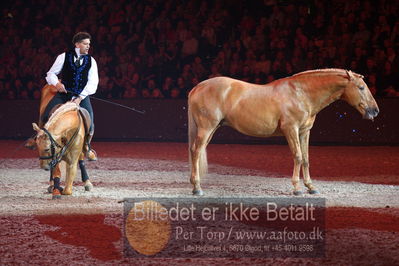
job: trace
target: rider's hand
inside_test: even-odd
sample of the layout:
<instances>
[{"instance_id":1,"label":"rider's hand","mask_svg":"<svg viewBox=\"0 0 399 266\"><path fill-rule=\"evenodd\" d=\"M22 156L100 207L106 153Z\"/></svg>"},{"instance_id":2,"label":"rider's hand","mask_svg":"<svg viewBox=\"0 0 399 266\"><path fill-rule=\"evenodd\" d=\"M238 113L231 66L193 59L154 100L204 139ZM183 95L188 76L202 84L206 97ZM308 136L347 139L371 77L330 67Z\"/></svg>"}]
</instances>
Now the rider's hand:
<instances>
[{"instance_id":1,"label":"rider's hand","mask_svg":"<svg viewBox=\"0 0 399 266\"><path fill-rule=\"evenodd\" d=\"M66 89L65 88L64 84L63 84L60 82L59 82L54 86L56 87L58 92L63 93L67 93Z\"/></svg>"},{"instance_id":2,"label":"rider's hand","mask_svg":"<svg viewBox=\"0 0 399 266\"><path fill-rule=\"evenodd\" d=\"M72 102L77 103L75 104L79 105L82 99L83 98L77 97L73 99Z\"/></svg>"}]
</instances>

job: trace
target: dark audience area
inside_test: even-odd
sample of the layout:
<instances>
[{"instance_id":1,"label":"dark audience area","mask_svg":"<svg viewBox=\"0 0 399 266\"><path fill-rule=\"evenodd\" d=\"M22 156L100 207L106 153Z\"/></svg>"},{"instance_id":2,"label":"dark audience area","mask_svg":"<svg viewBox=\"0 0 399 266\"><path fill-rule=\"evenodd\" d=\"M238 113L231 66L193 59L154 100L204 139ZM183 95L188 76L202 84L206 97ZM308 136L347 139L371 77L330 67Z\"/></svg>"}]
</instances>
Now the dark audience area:
<instances>
[{"instance_id":1,"label":"dark audience area","mask_svg":"<svg viewBox=\"0 0 399 266\"><path fill-rule=\"evenodd\" d=\"M79 31L88 31L92 36L90 53L98 63L100 79L96 97L119 99L140 98L186 98L189 91L200 81L217 76L228 76L253 83L262 84L309 69L330 68L349 69L365 76L365 80L375 97L399 97L399 1L383 0L333 0L329 1L307 0L288 0L284 1L262 0L151 0L145 1L113 0L61 1L47 0L4 0L2 4L0 30L0 99L40 99L40 90L45 84L45 77L57 55L73 47L72 36Z\"/></svg>"}]
</instances>

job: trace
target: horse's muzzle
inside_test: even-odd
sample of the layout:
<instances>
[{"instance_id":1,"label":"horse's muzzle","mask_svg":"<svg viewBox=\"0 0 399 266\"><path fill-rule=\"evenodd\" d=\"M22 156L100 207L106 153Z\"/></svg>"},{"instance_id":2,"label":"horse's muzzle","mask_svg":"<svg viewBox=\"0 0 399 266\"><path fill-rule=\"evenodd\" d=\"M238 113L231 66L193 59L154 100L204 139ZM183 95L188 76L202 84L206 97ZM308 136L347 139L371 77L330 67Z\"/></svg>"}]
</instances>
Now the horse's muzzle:
<instances>
[{"instance_id":1,"label":"horse's muzzle","mask_svg":"<svg viewBox=\"0 0 399 266\"><path fill-rule=\"evenodd\" d=\"M48 162L42 161L40 163L40 167L45 170L48 171L51 169L51 168Z\"/></svg>"},{"instance_id":2,"label":"horse's muzzle","mask_svg":"<svg viewBox=\"0 0 399 266\"><path fill-rule=\"evenodd\" d=\"M365 112L363 118L366 119L373 120L378 115L379 111L378 107L369 107L365 109Z\"/></svg>"}]
</instances>

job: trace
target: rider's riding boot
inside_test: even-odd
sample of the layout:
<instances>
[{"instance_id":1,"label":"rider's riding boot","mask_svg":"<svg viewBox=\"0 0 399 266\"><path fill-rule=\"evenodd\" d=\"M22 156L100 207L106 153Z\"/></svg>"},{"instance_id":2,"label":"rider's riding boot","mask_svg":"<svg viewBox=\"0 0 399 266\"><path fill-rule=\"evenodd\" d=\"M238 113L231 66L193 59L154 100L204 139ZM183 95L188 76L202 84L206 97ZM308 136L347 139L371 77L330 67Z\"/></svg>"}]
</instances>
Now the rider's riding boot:
<instances>
[{"instance_id":1,"label":"rider's riding boot","mask_svg":"<svg viewBox=\"0 0 399 266\"><path fill-rule=\"evenodd\" d=\"M87 148L87 152L86 156L88 160L89 161L97 161L97 156L96 152L92 149L90 144L93 136L94 134L94 132L91 132L88 137L87 140L87 144L86 142Z\"/></svg>"}]
</instances>

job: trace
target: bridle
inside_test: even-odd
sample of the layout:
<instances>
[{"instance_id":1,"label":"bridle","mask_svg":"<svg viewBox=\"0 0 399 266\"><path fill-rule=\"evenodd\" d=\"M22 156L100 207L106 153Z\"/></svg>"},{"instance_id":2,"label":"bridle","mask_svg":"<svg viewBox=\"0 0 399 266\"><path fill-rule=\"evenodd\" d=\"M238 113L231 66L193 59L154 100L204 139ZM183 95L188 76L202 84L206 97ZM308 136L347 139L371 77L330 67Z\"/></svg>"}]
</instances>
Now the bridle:
<instances>
[{"instance_id":1,"label":"bridle","mask_svg":"<svg viewBox=\"0 0 399 266\"><path fill-rule=\"evenodd\" d=\"M51 159L50 163L49 164L51 170L60 162L70 146L73 142L78 134L80 129L82 119L79 113L78 114L79 120L79 124L77 128L72 136L67 143L63 146L62 146L55 140L50 132L45 128L43 128L43 130L49 138L50 140L51 145L50 147L51 155L47 156L40 156L39 159L42 160L47 160ZM56 149L56 148L60 148L60 150L57 154Z\"/></svg>"}]
</instances>

